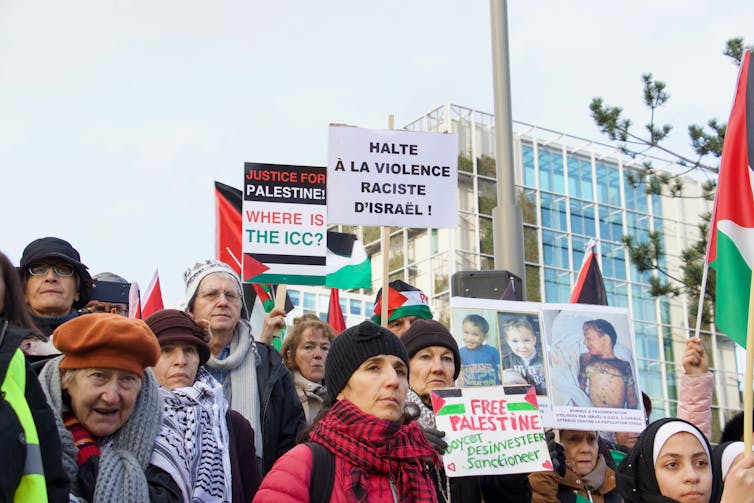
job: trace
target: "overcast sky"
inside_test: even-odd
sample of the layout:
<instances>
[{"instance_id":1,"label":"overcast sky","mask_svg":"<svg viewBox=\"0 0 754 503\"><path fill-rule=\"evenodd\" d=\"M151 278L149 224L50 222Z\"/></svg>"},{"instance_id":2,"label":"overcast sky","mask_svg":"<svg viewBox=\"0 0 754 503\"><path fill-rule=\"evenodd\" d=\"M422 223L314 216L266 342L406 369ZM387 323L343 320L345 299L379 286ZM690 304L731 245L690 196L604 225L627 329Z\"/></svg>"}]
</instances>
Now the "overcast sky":
<instances>
[{"instance_id":1,"label":"overcast sky","mask_svg":"<svg viewBox=\"0 0 754 503\"><path fill-rule=\"evenodd\" d=\"M26 243L46 234L66 238L78 249L92 273L112 271L145 286L158 267L167 305L179 302L183 295L182 272L192 262L214 256L214 179L240 187L244 161L324 165L327 157L327 124L333 122L383 129L391 113L400 127L442 103L454 103L493 113L489 2L476 0L288 1L199 1L193 0L101 1L0 0L0 247L16 264ZM660 119L676 124L672 144L685 146L686 124L714 117L727 122L738 68L721 55L726 39L739 35L753 43L754 2L684 0L624 2L511 0L508 6L513 114L516 120L604 142L589 116L588 105L594 95L624 106L639 124L646 119L641 106L641 73L650 72L667 83L672 99Z\"/></svg>"}]
</instances>

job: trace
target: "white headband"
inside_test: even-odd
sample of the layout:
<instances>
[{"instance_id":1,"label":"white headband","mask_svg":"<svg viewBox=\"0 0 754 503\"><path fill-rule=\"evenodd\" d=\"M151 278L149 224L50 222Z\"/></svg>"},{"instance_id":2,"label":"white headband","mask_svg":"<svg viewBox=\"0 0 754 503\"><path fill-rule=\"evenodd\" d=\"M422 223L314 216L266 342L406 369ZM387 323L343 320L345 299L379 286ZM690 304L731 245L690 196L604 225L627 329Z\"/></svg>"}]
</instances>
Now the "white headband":
<instances>
[{"instance_id":1,"label":"white headband","mask_svg":"<svg viewBox=\"0 0 754 503\"><path fill-rule=\"evenodd\" d=\"M721 467L722 477L724 481L729 470L736 457L744 451L744 442L738 441L732 443L725 448L721 457Z\"/></svg>"},{"instance_id":2,"label":"white headband","mask_svg":"<svg viewBox=\"0 0 754 503\"><path fill-rule=\"evenodd\" d=\"M692 434L697 438L704 449L708 458L711 459L709 449L706 440L703 436L694 426L682 421L670 421L660 426L655 436L653 447L653 465L657 461L660 451L669 438L674 435L681 432L686 432Z\"/></svg>"}]
</instances>

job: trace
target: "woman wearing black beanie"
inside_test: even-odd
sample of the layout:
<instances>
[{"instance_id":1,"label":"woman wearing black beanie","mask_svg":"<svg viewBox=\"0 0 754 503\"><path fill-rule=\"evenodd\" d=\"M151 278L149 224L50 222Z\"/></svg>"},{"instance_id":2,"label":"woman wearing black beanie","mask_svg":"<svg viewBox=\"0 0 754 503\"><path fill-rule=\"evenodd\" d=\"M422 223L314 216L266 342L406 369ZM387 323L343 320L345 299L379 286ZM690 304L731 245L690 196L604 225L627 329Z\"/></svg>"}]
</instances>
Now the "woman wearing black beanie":
<instances>
[{"instance_id":1,"label":"woman wearing black beanie","mask_svg":"<svg viewBox=\"0 0 754 503\"><path fill-rule=\"evenodd\" d=\"M421 411L417 420L428 439L440 454L444 453L447 445L443 439L444 433L437 430L431 403L431 390L439 388L452 387L460 372L461 360L457 343L449 331L439 321L419 319L413 322L399 340L406 348L409 358L409 386L407 404L413 404ZM505 501L509 503L529 503L531 496L531 488L526 474L491 476L482 476L447 478L441 469L434 481L439 501L446 500L454 502L478 503L483 501Z\"/></svg>"},{"instance_id":2,"label":"woman wearing black beanie","mask_svg":"<svg viewBox=\"0 0 754 503\"><path fill-rule=\"evenodd\" d=\"M323 497L323 501L417 502L437 502L430 474L439 469L439 457L415 422L403 424L403 413L408 385L408 356L404 347L392 332L368 320L344 331L333 340L326 363L325 380L327 391L324 406L308 434L309 443L323 447L334 464L334 473L330 473L331 497ZM290 502L313 501L313 485L314 445L300 444L281 457L266 476L255 498L255 502Z\"/></svg>"}]
</instances>

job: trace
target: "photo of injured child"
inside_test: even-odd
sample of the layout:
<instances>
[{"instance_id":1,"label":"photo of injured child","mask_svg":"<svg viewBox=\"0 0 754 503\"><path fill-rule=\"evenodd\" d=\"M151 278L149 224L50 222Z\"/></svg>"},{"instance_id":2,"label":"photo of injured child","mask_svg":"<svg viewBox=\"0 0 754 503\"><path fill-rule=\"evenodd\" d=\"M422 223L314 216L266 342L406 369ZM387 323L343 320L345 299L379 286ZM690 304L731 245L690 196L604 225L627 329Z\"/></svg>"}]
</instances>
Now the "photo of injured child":
<instances>
[{"instance_id":1,"label":"photo of injured child","mask_svg":"<svg viewBox=\"0 0 754 503\"><path fill-rule=\"evenodd\" d=\"M585 322L583 326L584 342L588 351L579 356L579 369L578 380L580 388L587 394L595 407L626 408L633 409L637 408L637 396L633 370L630 362L616 357L614 351L617 340L617 335L615 329L611 323L603 319L593 319Z\"/></svg>"},{"instance_id":2,"label":"photo of injured child","mask_svg":"<svg viewBox=\"0 0 754 503\"><path fill-rule=\"evenodd\" d=\"M554 406L593 407L619 409L639 409L639 402L636 369L628 318L625 314L605 312L590 312L582 306L573 310L543 310L543 323L548 327L546 337L552 382L559 384L549 393Z\"/></svg>"}]
</instances>

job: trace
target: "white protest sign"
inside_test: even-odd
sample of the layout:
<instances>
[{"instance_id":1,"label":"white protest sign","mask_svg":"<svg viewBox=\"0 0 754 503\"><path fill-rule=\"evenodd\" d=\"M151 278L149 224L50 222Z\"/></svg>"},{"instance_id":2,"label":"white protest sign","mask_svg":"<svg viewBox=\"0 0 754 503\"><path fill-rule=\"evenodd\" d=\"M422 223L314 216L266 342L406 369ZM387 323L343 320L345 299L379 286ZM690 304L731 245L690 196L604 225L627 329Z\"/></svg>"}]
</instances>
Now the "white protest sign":
<instances>
[{"instance_id":1,"label":"white protest sign","mask_svg":"<svg viewBox=\"0 0 754 503\"><path fill-rule=\"evenodd\" d=\"M245 163L242 215L242 277L244 282L313 285L323 285L326 272L326 171L324 167L293 166L251 163Z\"/></svg>"},{"instance_id":2,"label":"white protest sign","mask_svg":"<svg viewBox=\"0 0 754 503\"><path fill-rule=\"evenodd\" d=\"M553 428L608 431L639 432L645 428L645 416L640 394L632 324L626 308L578 304L555 304L458 297L450 299L451 311L451 333L457 334L461 358L461 386L470 387L476 384L473 373L498 368L503 384L525 384L534 386L537 392L542 425ZM480 324L485 327L482 344L470 348L460 334L471 328L479 329Z\"/></svg>"},{"instance_id":3,"label":"white protest sign","mask_svg":"<svg viewBox=\"0 0 754 503\"><path fill-rule=\"evenodd\" d=\"M331 125L329 129L328 180L328 223L358 225L453 228L457 226L457 177L458 135L397 130L376 130Z\"/></svg>"},{"instance_id":4,"label":"white protest sign","mask_svg":"<svg viewBox=\"0 0 754 503\"><path fill-rule=\"evenodd\" d=\"M432 390L431 395L438 430L445 432L445 441L449 444L443 458L446 474L450 477L523 473L549 470L553 469L541 423L535 394L533 390L526 394L505 395L503 387L482 387Z\"/></svg>"}]
</instances>

